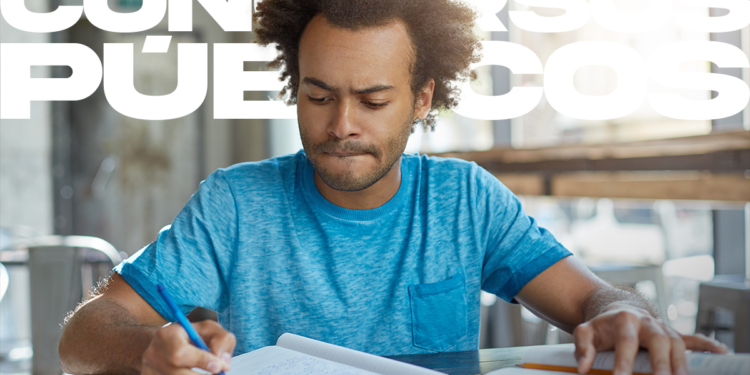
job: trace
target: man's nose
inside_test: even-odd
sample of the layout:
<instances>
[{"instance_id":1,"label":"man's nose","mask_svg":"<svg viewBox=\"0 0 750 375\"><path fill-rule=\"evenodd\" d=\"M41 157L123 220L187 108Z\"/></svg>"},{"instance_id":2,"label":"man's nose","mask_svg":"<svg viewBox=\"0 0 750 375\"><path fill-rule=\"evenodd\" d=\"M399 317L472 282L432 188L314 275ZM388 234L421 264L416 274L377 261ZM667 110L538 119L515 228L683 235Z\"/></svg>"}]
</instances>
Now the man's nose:
<instances>
[{"instance_id":1,"label":"man's nose","mask_svg":"<svg viewBox=\"0 0 750 375\"><path fill-rule=\"evenodd\" d=\"M339 139L356 138L360 135L360 130L356 120L356 104L354 100L346 99L342 99L336 103L335 114L329 126L328 133L331 136Z\"/></svg>"}]
</instances>

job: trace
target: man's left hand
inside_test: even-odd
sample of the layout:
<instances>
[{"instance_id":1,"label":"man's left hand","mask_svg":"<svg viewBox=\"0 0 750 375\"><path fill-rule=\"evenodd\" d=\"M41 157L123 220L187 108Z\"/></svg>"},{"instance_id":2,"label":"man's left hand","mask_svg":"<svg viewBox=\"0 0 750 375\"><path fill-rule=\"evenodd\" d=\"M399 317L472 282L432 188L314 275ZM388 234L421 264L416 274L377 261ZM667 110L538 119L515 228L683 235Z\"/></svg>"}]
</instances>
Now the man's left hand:
<instances>
[{"instance_id":1,"label":"man's left hand","mask_svg":"<svg viewBox=\"0 0 750 375\"><path fill-rule=\"evenodd\" d=\"M616 303L609 306L606 311L585 323L578 325L574 331L575 355L578 362L578 371L582 374L587 373L592 367L596 352L615 349L614 375L631 374L635 357L640 348L648 349L654 375L689 375L684 350L708 351L716 353L726 353L728 349L725 345L701 335L681 335L666 323L653 317L645 310L625 304Z\"/></svg>"}]
</instances>

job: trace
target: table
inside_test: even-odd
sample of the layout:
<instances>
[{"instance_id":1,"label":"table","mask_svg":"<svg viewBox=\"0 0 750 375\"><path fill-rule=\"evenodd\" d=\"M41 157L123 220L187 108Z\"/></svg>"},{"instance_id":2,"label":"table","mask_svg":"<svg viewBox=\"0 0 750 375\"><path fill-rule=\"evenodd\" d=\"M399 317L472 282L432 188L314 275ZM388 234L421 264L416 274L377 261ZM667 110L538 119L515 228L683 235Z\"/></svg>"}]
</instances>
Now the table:
<instances>
[{"instance_id":1,"label":"table","mask_svg":"<svg viewBox=\"0 0 750 375\"><path fill-rule=\"evenodd\" d=\"M400 355L386 357L393 359L453 375L471 375L482 374L499 369L518 365L522 363L521 359L526 350L533 346L522 347L484 349L473 351L422 354ZM567 346L573 344L562 344Z\"/></svg>"}]
</instances>

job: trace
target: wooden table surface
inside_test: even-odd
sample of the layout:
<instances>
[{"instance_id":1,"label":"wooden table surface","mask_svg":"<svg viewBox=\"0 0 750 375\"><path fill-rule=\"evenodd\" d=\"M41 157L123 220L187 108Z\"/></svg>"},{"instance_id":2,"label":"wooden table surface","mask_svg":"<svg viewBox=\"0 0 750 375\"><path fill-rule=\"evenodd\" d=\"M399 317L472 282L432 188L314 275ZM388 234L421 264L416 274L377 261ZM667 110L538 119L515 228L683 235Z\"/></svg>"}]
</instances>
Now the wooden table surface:
<instances>
[{"instance_id":1,"label":"wooden table surface","mask_svg":"<svg viewBox=\"0 0 750 375\"><path fill-rule=\"evenodd\" d=\"M507 367L515 366L521 364L522 357L526 350L532 347L523 347L484 349L473 351L439 353L419 354L391 356L387 357L393 359L442 372L451 375L469 375L484 374L488 372Z\"/></svg>"}]
</instances>

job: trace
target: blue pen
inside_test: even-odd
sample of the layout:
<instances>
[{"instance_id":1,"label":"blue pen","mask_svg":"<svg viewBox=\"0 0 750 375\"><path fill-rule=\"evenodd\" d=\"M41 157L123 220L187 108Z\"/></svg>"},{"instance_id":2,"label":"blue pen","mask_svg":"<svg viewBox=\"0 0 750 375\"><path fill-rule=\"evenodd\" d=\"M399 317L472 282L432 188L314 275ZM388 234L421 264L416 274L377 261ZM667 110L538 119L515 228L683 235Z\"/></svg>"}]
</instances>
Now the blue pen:
<instances>
[{"instance_id":1,"label":"blue pen","mask_svg":"<svg viewBox=\"0 0 750 375\"><path fill-rule=\"evenodd\" d=\"M186 331L190 339L195 346L206 351L210 351L210 350L192 326L186 317L179 308L165 288L161 285L157 284L158 291L170 309L173 316L177 321ZM226 375L223 371L217 375Z\"/></svg>"}]
</instances>

